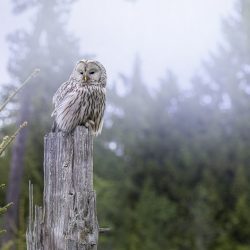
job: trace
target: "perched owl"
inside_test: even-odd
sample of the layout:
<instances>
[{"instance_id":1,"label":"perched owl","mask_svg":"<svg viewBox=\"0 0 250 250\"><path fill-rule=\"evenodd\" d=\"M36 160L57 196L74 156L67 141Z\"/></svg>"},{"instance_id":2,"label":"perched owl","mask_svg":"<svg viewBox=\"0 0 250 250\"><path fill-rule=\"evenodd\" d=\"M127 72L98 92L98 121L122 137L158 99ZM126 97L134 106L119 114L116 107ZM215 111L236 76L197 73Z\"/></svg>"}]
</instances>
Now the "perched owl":
<instances>
[{"instance_id":1,"label":"perched owl","mask_svg":"<svg viewBox=\"0 0 250 250\"><path fill-rule=\"evenodd\" d=\"M52 116L55 117L55 121L52 130L53 131L57 130L65 132L70 132L75 129L76 126L81 125L91 128L95 136L102 132L103 118L105 107L106 83L106 71L102 64L99 62L91 60L81 60L76 65L68 81L64 82L58 89L53 97L53 102L55 106Z\"/></svg>"}]
</instances>

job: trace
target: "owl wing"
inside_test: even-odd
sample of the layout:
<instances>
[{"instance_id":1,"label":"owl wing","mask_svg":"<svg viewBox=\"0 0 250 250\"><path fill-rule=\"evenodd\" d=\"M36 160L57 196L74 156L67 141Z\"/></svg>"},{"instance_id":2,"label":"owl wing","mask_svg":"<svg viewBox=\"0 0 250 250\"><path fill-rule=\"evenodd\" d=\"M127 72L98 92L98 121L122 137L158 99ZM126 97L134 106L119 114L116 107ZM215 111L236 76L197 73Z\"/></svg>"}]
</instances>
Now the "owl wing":
<instances>
[{"instance_id":1,"label":"owl wing","mask_svg":"<svg viewBox=\"0 0 250 250\"><path fill-rule=\"evenodd\" d=\"M106 97L106 90L102 88L99 92L98 90L98 96L97 100L96 105L94 108L94 115L93 119L95 123L94 129L93 129L96 136L101 133L103 125L103 120L105 107Z\"/></svg>"},{"instance_id":2,"label":"owl wing","mask_svg":"<svg viewBox=\"0 0 250 250\"><path fill-rule=\"evenodd\" d=\"M56 111L58 106L65 97L67 94L68 93L72 91L73 87L73 86L72 82L68 81L67 81L63 83L58 89L54 95L52 101L55 106L55 108L51 115L51 116L55 116L56 115Z\"/></svg>"},{"instance_id":3,"label":"owl wing","mask_svg":"<svg viewBox=\"0 0 250 250\"><path fill-rule=\"evenodd\" d=\"M63 99L67 92L68 84L69 86L69 81L64 82L60 87L59 87L54 95L52 100L54 105L57 106L62 99Z\"/></svg>"}]
</instances>

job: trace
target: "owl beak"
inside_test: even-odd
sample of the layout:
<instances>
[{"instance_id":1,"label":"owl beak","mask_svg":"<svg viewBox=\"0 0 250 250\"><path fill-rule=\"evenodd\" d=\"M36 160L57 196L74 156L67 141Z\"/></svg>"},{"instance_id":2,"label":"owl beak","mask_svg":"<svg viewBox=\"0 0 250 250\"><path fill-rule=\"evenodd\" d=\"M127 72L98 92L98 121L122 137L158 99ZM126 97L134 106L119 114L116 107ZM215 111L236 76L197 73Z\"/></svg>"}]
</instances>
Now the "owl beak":
<instances>
[{"instance_id":1,"label":"owl beak","mask_svg":"<svg viewBox=\"0 0 250 250\"><path fill-rule=\"evenodd\" d=\"M85 83L86 82L89 80L89 77L86 75L85 74L83 79Z\"/></svg>"}]
</instances>

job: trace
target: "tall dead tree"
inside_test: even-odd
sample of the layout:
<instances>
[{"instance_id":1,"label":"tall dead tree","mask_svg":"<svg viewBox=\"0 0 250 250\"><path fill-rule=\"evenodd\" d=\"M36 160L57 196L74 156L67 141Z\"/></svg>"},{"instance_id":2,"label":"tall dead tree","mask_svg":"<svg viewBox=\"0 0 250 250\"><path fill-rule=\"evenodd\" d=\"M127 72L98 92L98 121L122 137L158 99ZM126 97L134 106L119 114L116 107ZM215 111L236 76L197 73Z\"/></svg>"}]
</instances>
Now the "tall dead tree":
<instances>
[{"instance_id":1,"label":"tall dead tree","mask_svg":"<svg viewBox=\"0 0 250 250\"><path fill-rule=\"evenodd\" d=\"M43 207L35 206L33 215L33 189L30 185L30 212L28 229L26 234L27 244L27 249L32 250L61 249L65 250L67 249L96 250L97 248L99 230L96 212L96 196L93 187L93 137L87 129L79 126L75 130L72 134L56 133L50 133L45 137L44 146L44 192Z\"/></svg>"}]
</instances>

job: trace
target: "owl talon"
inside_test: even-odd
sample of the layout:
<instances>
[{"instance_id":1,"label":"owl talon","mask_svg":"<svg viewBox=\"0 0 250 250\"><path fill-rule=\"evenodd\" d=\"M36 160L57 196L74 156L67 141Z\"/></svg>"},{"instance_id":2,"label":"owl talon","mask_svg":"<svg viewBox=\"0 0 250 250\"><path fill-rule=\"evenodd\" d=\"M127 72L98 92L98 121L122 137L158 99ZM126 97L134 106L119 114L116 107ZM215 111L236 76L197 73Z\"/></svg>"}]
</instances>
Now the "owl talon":
<instances>
[{"instance_id":1,"label":"owl talon","mask_svg":"<svg viewBox=\"0 0 250 250\"><path fill-rule=\"evenodd\" d=\"M86 129L87 128L91 128L93 131L94 123L92 120L88 120L85 124Z\"/></svg>"},{"instance_id":2,"label":"owl talon","mask_svg":"<svg viewBox=\"0 0 250 250\"><path fill-rule=\"evenodd\" d=\"M92 128L93 128L95 124L93 120L90 120L88 121Z\"/></svg>"}]
</instances>

